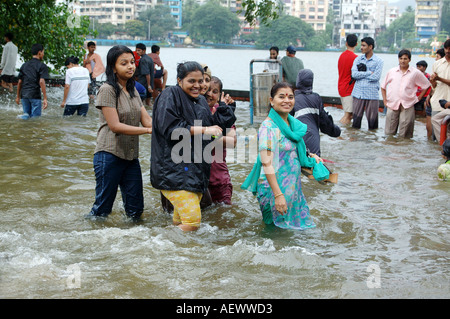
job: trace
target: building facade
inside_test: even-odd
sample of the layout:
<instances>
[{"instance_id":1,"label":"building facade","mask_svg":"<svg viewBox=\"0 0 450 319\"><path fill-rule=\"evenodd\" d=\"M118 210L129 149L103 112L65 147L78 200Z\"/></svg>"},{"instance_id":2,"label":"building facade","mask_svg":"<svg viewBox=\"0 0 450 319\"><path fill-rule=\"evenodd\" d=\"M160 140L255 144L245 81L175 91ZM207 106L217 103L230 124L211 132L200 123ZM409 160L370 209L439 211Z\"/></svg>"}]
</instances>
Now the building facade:
<instances>
[{"instance_id":1,"label":"building facade","mask_svg":"<svg viewBox=\"0 0 450 319\"><path fill-rule=\"evenodd\" d=\"M329 0L289 0L285 2L285 11L289 14L293 16L298 17L304 21L312 26L315 31L324 31L326 28L326 23L329 7Z\"/></svg>"},{"instance_id":2,"label":"building facade","mask_svg":"<svg viewBox=\"0 0 450 319\"><path fill-rule=\"evenodd\" d=\"M105 23L109 22L115 25L121 24L125 24L126 21L135 19L136 14L136 10L135 1L131 0L79 0L78 3L80 10L80 15L88 16L96 20L100 23Z\"/></svg>"},{"instance_id":3,"label":"building facade","mask_svg":"<svg viewBox=\"0 0 450 319\"><path fill-rule=\"evenodd\" d=\"M416 0L415 21L416 35L422 40L426 41L430 38L438 34L440 30L440 21L442 12L443 0Z\"/></svg>"},{"instance_id":4,"label":"building facade","mask_svg":"<svg viewBox=\"0 0 450 319\"><path fill-rule=\"evenodd\" d=\"M100 23L111 23L115 25L123 24L127 21L137 19L140 13L158 4L164 4L170 7L172 16L173 16L177 23L177 27L180 28L182 24L182 0L78 0L76 6L80 15L88 16L95 19Z\"/></svg>"},{"instance_id":5,"label":"building facade","mask_svg":"<svg viewBox=\"0 0 450 319\"><path fill-rule=\"evenodd\" d=\"M182 24L182 1L180 0L164 0L163 3L168 6L169 6L171 10L171 14L174 19L175 19L177 24L177 28L181 28Z\"/></svg>"}]
</instances>

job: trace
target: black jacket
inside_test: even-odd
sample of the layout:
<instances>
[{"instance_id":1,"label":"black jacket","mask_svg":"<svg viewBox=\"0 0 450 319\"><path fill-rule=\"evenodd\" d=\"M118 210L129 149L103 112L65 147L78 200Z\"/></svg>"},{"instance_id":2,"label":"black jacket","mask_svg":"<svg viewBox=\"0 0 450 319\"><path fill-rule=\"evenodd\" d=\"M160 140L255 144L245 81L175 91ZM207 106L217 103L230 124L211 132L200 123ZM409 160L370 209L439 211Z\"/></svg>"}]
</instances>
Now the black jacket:
<instances>
[{"instance_id":1,"label":"black jacket","mask_svg":"<svg viewBox=\"0 0 450 319\"><path fill-rule=\"evenodd\" d=\"M211 142L211 137L202 135L190 136L190 126L209 126L213 125L226 126L235 121L234 114L230 108L226 108L217 115L212 115L206 100L202 95L194 99L187 94L177 85L164 89L156 99L153 108L153 127L152 131L150 177L152 186L157 189L164 190L184 190L203 193L207 190L209 181L211 159L203 154L206 146Z\"/></svg>"},{"instance_id":2,"label":"black jacket","mask_svg":"<svg viewBox=\"0 0 450 319\"><path fill-rule=\"evenodd\" d=\"M297 79L297 89L295 92L295 103L294 108L291 112L292 115L303 123L307 125L307 132L303 138L307 148L310 152L321 156L320 143L320 135L319 131L333 137L339 137L341 133L340 127L334 124L332 116L327 113L324 109L321 97L312 91L313 83L313 75L312 71L308 69L304 69L299 72Z\"/></svg>"}]
</instances>

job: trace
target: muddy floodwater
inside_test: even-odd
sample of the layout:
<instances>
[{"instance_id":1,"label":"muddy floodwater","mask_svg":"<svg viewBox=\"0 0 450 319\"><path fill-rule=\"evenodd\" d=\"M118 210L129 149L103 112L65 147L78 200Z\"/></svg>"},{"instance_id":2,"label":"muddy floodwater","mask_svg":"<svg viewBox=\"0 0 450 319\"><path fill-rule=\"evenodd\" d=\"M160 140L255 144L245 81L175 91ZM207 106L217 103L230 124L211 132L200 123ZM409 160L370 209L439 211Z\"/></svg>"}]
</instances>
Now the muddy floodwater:
<instances>
[{"instance_id":1,"label":"muddy floodwater","mask_svg":"<svg viewBox=\"0 0 450 319\"><path fill-rule=\"evenodd\" d=\"M112 214L104 221L93 221L84 218L93 204L95 181L92 163L98 125L98 112L91 104L88 116L63 118L61 108L62 88L49 88L49 107L40 118L24 121L15 119L23 111L13 101L14 96L0 91L0 213L0 298L393 298L449 298L449 207L450 183L437 180L436 169L443 162L438 144L427 141L424 119L417 120L413 139L407 140L384 136L384 117L380 115L380 129L368 132L365 117L361 131L342 126L342 136L338 139L322 136L322 156L335 163L330 166L340 176L337 184L321 184L303 177L303 189L317 227L306 231L283 230L263 225L257 200L251 193L241 190L240 186L252 167L245 147L259 125L249 125L249 104L241 101L237 105L238 151L229 153L229 168L234 188L231 206L214 206L204 212L200 231L185 234L172 225L171 217L162 211L159 194L151 185L149 173L151 136L140 136L140 155L144 184L145 208L141 222L135 223L125 217L119 192ZM344 113L341 109L327 108L337 122Z\"/></svg>"}]
</instances>

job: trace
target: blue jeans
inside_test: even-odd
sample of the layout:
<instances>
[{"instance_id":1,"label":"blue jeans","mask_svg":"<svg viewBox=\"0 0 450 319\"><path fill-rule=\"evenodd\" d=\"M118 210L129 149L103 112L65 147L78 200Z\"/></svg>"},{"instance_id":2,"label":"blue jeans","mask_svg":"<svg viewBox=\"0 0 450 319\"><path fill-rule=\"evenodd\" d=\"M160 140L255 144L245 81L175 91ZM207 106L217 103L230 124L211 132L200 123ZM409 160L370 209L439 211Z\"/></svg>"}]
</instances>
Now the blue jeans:
<instances>
[{"instance_id":1,"label":"blue jeans","mask_svg":"<svg viewBox=\"0 0 450 319\"><path fill-rule=\"evenodd\" d=\"M142 174L140 164L138 159L127 161L107 152L102 151L96 153L93 160L96 179L96 193L95 202L89 214L91 216L105 217L110 214L117 194L118 187L120 187L124 206L127 216L138 220L143 211L144 206Z\"/></svg>"},{"instance_id":2,"label":"blue jeans","mask_svg":"<svg viewBox=\"0 0 450 319\"><path fill-rule=\"evenodd\" d=\"M88 111L89 105L87 102L86 104L72 105L67 105L66 103L63 116L70 116L77 112L77 115L82 116L86 116Z\"/></svg>"},{"instance_id":3,"label":"blue jeans","mask_svg":"<svg viewBox=\"0 0 450 319\"><path fill-rule=\"evenodd\" d=\"M41 99L32 99L22 98L23 113L24 113L21 117L22 119L26 119L32 117L36 117L41 116L42 104Z\"/></svg>"}]
</instances>

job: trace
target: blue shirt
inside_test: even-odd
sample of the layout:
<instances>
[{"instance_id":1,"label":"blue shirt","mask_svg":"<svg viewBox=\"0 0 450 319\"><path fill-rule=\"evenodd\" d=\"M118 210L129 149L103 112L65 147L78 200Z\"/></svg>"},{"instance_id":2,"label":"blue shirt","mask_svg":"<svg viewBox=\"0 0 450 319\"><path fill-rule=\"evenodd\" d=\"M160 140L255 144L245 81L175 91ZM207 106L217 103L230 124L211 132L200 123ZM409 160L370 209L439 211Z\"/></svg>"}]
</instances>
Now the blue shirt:
<instances>
[{"instance_id":1,"label":"blue shirt","mask_svg":"<svg viewBox=\"0 0 450 319\"><path fill-rule=\"evenodd\" d=\"M379 100L379 93L380 85L379 81L382 73L383 61L378 56L374 55L368 60L365 55L361 55L356 58L353 63L352 70L352 76L356 81L352 92L352 96L359 99L374 100ZM366 64L367 71L358 71L357 65L361 63Z\"/></svg>"}]
</instances>

